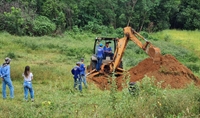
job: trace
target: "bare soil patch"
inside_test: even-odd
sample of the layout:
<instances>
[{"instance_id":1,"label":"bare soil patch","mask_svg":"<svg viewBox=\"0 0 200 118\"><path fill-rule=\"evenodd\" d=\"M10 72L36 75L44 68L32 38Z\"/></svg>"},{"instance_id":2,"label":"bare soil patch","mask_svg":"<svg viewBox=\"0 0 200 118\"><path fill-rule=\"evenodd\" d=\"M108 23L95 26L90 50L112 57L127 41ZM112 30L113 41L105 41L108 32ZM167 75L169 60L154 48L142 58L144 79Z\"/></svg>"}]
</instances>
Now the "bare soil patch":
<instances>
[{"instance_id":1,"label":"bare soil patch","mask_svg":"<svg viewBox=\"0 0 200 118\"><path fill-rule=\"evenodd\" d=\"M196 85L200 85L200 81L198 77L194 75L192 71L182 64L174 57L171 55L167 54L162 56L161 57L160 61L155 61L151 58L147 58L140 62L138 65L131 68L127 71L129 73L128 74L124 76L120 76L115 79L119 90L122 90L122 84L124 80L123 78L129 78L130 80L130 82L134 82L142 80L145 76L151 77L155 78L155 82L161 82L161 87L164 88L171 86L169 87L173 88L183 88L185 87L192 82L196 83L194 84ZM111 78L109 79L108 77L101 75L91 78L89 78L88 77L89 81L93 81L99 88L103 90L108 89L110 88L111 82ZM130 75L130 77L127 77L127 75Z\"/></svg>"}]
</instances>

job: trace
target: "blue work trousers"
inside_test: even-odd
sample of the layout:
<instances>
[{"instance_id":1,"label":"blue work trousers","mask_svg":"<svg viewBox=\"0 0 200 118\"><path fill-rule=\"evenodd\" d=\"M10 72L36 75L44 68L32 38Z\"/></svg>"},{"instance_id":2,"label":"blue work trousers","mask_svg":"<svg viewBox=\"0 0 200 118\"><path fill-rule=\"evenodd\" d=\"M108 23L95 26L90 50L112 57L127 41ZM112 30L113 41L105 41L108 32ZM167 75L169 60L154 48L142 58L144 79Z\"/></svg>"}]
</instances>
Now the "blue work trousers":
<instances>
[{"instance_id":1,"label":"blue work trousers","mask_svg":"<svg viewBox=\"0 0 200 118\"><path fill-rule=\"evenodd\" d=\"M24 97L27 101L28 97L28 92L30 92L31 99L34 99L34 91L32 86L32 82L30 81L24 81L23 85L24 87Z\"/></svg>"},{"instance_id":2,"label":"blue work trousers","mask_svg":"<svg viewBox=\"0 0 200 118\"><path fill-rule=\"evenodd\" d=\"M81 78L83 83L86 88L87 88L87 84L86 77L85 75L81 75Z\"/></svg>"},{"instance_id":3,"label":"blue work trousers","mask_svg":"<svg viewBox=\"0 0 200 118\"><path fill-rule=\"evenodd\" d=\"M102 68L100 68L102 64L102 61L103 57L97 57L97 59L96 70L98 71Z\"/></svg>"},{"instance_id":4,"label":"blue work trousers","mask_svg":"<svg viewBox=\"0 0 200 118\"><path fill-rule=\"evenodd\" d=\"M105 60L107 56L110 57L111 60L113 60L113 58L114 54L112 53L104 52L104 58Z\"/></svg>"},{"instance_id":5,"label":"blue work trousers","mask_svg":"<svg viewBox=\"0 0 200 118\"><path fill-rule=\"evenodd\" d=\"M2 93L4 100L6 97L6 86L7 84L10 90L10 98L14 98L14 88L12 84L12 82L10 78L5 78L4 80L3 78L2 85Z\"/></svg>"},{"instance_id":6,"label":"blue work trousers","mask_svg":"<svg viewBox=\"0 0 200 118\"><path fill-rule=\"evenodd\" d=\"M76 90L78 86L79 91L82 91L82 82L80 77L78 78L74 78L74 87Z\"/></svg>"}]
</instances>

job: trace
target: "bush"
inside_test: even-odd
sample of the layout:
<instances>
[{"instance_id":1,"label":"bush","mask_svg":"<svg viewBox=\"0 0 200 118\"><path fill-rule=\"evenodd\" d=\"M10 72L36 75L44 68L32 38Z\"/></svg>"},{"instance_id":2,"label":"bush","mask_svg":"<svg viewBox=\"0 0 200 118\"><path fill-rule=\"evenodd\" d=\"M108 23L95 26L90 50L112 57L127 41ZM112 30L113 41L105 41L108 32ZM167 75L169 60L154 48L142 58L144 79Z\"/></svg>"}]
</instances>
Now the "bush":
<instances>
[{"instance_id":1,"label":"bush","mask_svg":"<svg viewBox=\"0 0 200 118\"><path fill-rule=\"evenodd\" d=\"M76 33L80 33L80 30L77 25L75 27L74 25L72 31L73 29L73 33L78 34Z\"/></svg>"},{"instance_id":2,"label":"bush","mask_svg":"<svg viewBox=\"0 0 200 118\"><path fill-rule=\"evenodd\" d=\"M142 32L140 33L141 35L142 36L147 39L149 38L149 34L146 32Z\"/></svg>"},{"instance_id":3,"label":"bush","mask_svg":"<svg viewBox=\"0 0 200 118\"><path fill-rule=\"evenodd\" d=\"M56 27L55 23L54 23L47 18L48 17L42 16L37 16L35 20L33 22L33 31L34 35L40 36L44 35L48 35L52 33L54 30L55 32Z\"/></svg>"},{"instance_id":4,"label":"bush","mask_svg":"<svg viewBox=\"0 0 200 118\"><path fill-rule=\"evenodd\" d=\"M22 13L20 8L11 7L11 12L4 12L4 15L5 19L4 17L5 22L3 23L5 23L5 27L4 27L6 31L12 34L22 35L23 34L22 25L24 24L24 20L22 16Z\"/></svg>"},{"instance_id":5,"label":"bush","mask_svg":"<svg viewBox=\"0 0 200 118\"><path fill-rule=\"evenodd\" d=\"M0 22L1 20L0 25L0 31L4 30L5 28L5 19L4 15L0 13Z\"/></svg>"},{"instance_id":6,"label":"bush","mask_svg":"<svg viewBox=\"0 0 200 118\"><path fill-rule=\"evenodd\" d=\"M134 42L130 41L127 45L126 49L124 53L123 60L123 64L125 65L125 69L127 67L131 67L136 65L146 57L147 57L147 55L142 49L137 46Z\"/></svg>"},{"instance_id":7,"label":"bush","mask_svg":"<svg viewBox=\"0 0 200 118\"><path fill-rule=\"evenodd\" d=\"M84 30L91 31L93 33L101 33L101 26L94 22L88 22L88 24L83 27Z\"/></svg>"},{"instance_id":8,"label":"bush","mask_svg":"<svg viewBox=\"0 0 200 118\"><path fill-rule=\"evenodd\" d=\"M171 39L170 35L166 35L164 38L164 40L168 42L168 41L172 40Z\"/></svg>"},{"instance_id":9,"label":"bush","mask_svg":"<svg viewBox=\"0 0 200 118\"><path fill-rule=\"evenodd\" d=\"M66 23L66 17L64 13L64 4L63 6L62 2L58 2L55 0L46 0L42 6L42 8L41 15L45 16L55 23L56 27L56 29L59 33L60 32L64 31Z\"/></svg>"},{"instance_id":10,"label":"bush","mask_svg":"<svg viewBox=\"0 0 200 118\"><path fill-rule=\"evenodd\" d=\"M88 24L83 27L83 30L85 30L89 31L93 33L100 34L104 34L102 35L107 36L108 34L112 34L116 31L115 30L112 26L110 27L108 26L100 25L96 22L88 22ZM120 31L123 32L123 31L124 30Z\"/></svg>"},{"instance_id":11,"label":"bush","mask_svg":"<svg viewBox=\"0 0 200 118\"><path fill-rule=\"evenodd\" d=\"M158 46L161 50L162 55L169 54L173 55L175 57L180 61L184 62L188 62L192 61L193 62L197 62L199 58L189 50L188 50L185 48L175 45L174 44L163 41L153 41L155 42L151 42L156 46Z\"/></svg>"},{"instance_id":12,"label":"bush","mask_svg":"<svg viewBox=\"0 0 200 118\"><path fill-rule=\"evenodd\" d=\"M119 38L123 37L124 33L123 32L123 28L117 28L116 30L115 28L115 33L116 33L118 38Z\"/></svg>"},{"instance_id":13,"label":"bush","mask_svg":"<svg viewBox=\"0 0 200 118\"><path fill-rule=\"evenodd\" d=\"M10 58L12 59L15 59L16 57L15 53L11 52L10 52L5 56Z\"/></svg>"},{"instance_id":14,"label":"bush","mask_svg":"<svg viewBox=\"0 0 200 118\"><path fill-rule=\"evenodd\" d=\"M200 72L200 64L198 64L190 62L191 63L187 63L185 64L188 68L194 72Z\"/></svg>"}]
</instances>

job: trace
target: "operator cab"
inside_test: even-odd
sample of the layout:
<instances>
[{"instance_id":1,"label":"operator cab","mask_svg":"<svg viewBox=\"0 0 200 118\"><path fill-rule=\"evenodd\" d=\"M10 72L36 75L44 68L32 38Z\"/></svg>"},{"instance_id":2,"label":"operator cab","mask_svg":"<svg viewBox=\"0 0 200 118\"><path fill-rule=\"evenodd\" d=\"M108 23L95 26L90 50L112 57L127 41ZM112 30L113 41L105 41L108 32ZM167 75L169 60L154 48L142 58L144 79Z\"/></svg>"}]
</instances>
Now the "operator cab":
<instances>
[{"instance_id":1,"label":"operator cab","mask_svg":"<svg viewBox=\"0 0 200 118\"><path fill-rule=\"evenodd\" d=\"M114 53L116 49L117 39L115 38L109 38L101 37L98 37L95 39L94 46L93 50L94 48L93 52L92 61L96 61L97 60L96 55L97 50L100 43L103 44L103 49L105 45L106 47L106 43L109 43L109 47L111 47L112 51L112 58L114 55ZM107 56L109 55L105 56L105 54L102 62L103 63L105 64L106 63L112 62L112 60L111 56Z\"/></svg>"}]
</instances>

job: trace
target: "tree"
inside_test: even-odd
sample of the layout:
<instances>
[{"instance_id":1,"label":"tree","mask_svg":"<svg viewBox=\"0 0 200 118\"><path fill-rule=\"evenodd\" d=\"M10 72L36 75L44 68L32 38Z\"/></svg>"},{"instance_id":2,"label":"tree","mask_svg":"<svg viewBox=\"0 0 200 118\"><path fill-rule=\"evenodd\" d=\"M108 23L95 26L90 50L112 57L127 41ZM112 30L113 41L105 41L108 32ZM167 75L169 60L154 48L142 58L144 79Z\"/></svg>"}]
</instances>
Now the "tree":
<instances>
[{"instance_id":1,"label":"tree","mask_svg":"<svg viewBox=\"0 0 200 118\"><path fill-rule=\"evenodd\" d=\"M129 14L127 15L131 15L132 14L131 20L130 25L137 31L145 30L148 26L149 23L151 22L149 18L150 16L153 12L152 13L153 8L157 6L158 4L159 6L159 1L161 0L139 0L135 5L132 13L131 12L132 10L128 12ZM132 4L134 4L133 2Z\"/></svg>"},{"instance_id":2,"label":"tree","mask_svg":"<svg viewBox=\"0 0 200 118\"><path fill-rule=\"evenodd\" d=\"M133 27L137 26L135 24L137 23L134 23L134 18L136 18L137 17L138 19L138 15L133 12L135 12L135 8L137 1L138 0L118 0L117 6L119 6L116 9L116 25L117 29L119 27L124 27L128 25L131 26L135 26Z\"/></svg>"},{"instance_id":3,"label":"tree","mask_svg":"<svg viewBox=\"0 0 200 118\"><path fill-rule=\"evenodd\" d=\"M177 18L176 16L177 22L176 20L177 25L176 23L176 28L191 30L200 29L200 1L198 0L181 0L181 2L179 7L180 9L178 14L177 12Z\"/></svg>"},{"instance_id":4,"label":"tree","mask_svg":"<svg viewBox=\"0 0 200 118\"><path fill-rule=\"evenodd\" d=\"M178 5L176 2L177 1L171 0L160 0L159 4L155 7L154 8L151 15L150 16L149 20L150 18L150 20L153 24L154 25L152 30L155 31L163 30L165 29L169 29L171 26L170 22L171 18L171 17L173 14L171 13L174 13L174 9L175 11Z\"/></svg>"},{"instance_id":5,"label":"tree","mask_svg":"<svg viewBox=\"0 0 200 118\"><path fill-rule=\"evenodd\" d=\"M63 9L64 7L62 3L63 2L59 2L56 0L47 0L42 7L42 11L41 13L42 15L47 17L56 24L57 27L56 30L64 30L65 26L66 22L65 24L65 14L63 13Z\"/></svg>"},{"instance_id":6,"label":"tree","mask_svg":"<svg viewBox=\"0 0 200 118\"><path fill-rule=\"evenodd\" d=\"M24 19L22 17L22 13L20 8L11 7L11 12L4 12L5 18L5 27L4 27L6 31L7 31L12 34L22 35L23 33L22 28L21 28L24 23Z\"/></svg>"}]
</instances>

